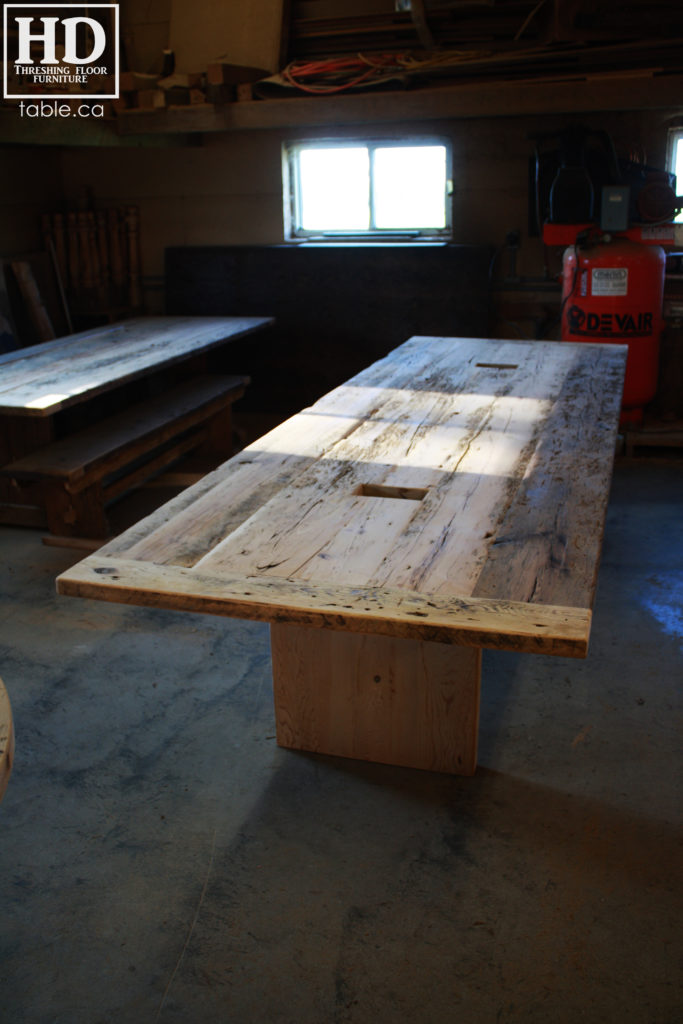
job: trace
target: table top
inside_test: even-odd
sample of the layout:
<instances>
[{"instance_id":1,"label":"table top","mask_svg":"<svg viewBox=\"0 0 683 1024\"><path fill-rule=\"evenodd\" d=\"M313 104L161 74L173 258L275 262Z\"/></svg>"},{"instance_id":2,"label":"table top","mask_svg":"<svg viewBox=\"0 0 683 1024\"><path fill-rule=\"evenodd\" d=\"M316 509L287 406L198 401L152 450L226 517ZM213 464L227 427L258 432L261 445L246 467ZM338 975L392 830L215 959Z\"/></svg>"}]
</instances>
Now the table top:
<instances>
[{"instance_id":1,"label":"table top","mask_svg":"<svg viewBox=\"0 0 683 1024\"><path fill-rule=\"evenodd\" d=\"M0 414L31 416L46 416L127 382L213 348L229 339L233 340L273 323L272 318L256 317L145 317L132 319L67 336L0 356Z\"/></svg>"},{"instance_id":2,"label":"table top","mask_svg":"<svg viewBox=\"0 0 683 1024\"><path fill-rule=\"evenodd\" d=\"M187 491L62 575L58 581L59 593L264 620L463 644L576 656L586 655L622 392L626 347L616 345L415 337L247 448Z\"/></svg>"}]
</instances>

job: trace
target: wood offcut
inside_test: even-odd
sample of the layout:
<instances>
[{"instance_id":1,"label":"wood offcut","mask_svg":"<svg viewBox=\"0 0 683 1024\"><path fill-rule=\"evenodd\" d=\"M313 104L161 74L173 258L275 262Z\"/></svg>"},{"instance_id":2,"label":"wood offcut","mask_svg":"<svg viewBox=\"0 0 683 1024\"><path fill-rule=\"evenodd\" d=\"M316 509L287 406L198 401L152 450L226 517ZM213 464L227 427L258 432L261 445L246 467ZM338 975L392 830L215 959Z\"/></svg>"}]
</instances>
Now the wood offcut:
<instances>
[{"instance_id":1,"label":"wood offcut","mask_svg":"<svg viewBox=\"0 0 683 1024\"><path fill-rule=\"evenodd\" d=\"M15 745L14 730L11 707L7 691L1 678L0 681L0 801L3 797L12 771Z\"/></svg>"}]
</instances>

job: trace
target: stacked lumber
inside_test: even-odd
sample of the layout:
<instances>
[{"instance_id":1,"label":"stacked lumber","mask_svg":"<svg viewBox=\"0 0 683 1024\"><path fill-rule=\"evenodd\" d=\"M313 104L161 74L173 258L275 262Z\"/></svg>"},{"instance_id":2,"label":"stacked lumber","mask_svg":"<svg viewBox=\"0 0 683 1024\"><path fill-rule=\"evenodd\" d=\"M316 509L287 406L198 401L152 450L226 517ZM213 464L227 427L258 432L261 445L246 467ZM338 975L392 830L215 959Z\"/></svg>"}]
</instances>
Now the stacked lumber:
<instances>
[{"instance_id":1,"label":"stacked lumber","mask_svg":"<svg viewBox=\"0 0 683 1024\"><path fill-rule=\"evenodd\" d=\"M220 0L195 0L191 5L182 0L171 0L168 27L168 49L164 51L164 69L160 75L142 74L135 71L123 72L120 77L120 97L113 104L118 114L133 110L156 111L172 107L200 107L206 104L223 104L253 98L251 87L254 83L281 71L287 61L289 10L285 0L233 0L228 5Z\"/></svg>"},{"instance_id":2,"label":"stacked lumber","mask_svg":"<svg viewBox=\"0 0 683 1024\"><path fill-rule=\"evenodd\" d=\"M262 75L253 68L217 61L209 64L204 71L190 72L177 71L163 77L139 72L123 72L120 76L120 95L112 104L115 113L119 114L133 110L148 111L163 110L170 107L228 103L252 98L251 84Z\"/></svg>"},{"instance_id":3,"label":"stacked lumber","mask_svg":"<svg viewBox=\"0 0 683 1024\"><path fill-rule=\"evenodd\" d=\"M42 218L42 231L46 249L52 256L65 299L73 313L101 312L115 316L122 312L139 309L142 305L139 224L139 209L133 206L45 213Z\"/></svg>"}]
</instances>

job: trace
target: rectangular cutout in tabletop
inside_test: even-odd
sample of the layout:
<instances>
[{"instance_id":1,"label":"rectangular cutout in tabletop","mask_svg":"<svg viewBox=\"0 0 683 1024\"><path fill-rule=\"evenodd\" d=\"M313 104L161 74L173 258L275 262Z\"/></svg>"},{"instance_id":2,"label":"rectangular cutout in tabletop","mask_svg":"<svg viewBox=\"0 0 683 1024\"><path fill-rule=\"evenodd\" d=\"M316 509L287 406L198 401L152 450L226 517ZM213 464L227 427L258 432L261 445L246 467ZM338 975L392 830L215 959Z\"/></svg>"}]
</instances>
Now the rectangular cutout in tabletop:
<instances>
[{"instance_id":1,"label":"rectangular cutout in tabletop","mask_svg":"<svg viewBox=\"0 0 683 1024\"><path fill-rule=\"evenodd\" d=\"M387 486L376 484L361 484L352 492L357 496L418 501L422 501L427 494L429 490L422 488Z\"/></svg>"},{"instance_id":2,"label":"rectangular cutout in tabletop","mask_svg":"<svg viewBox=\"0 0 683 1024\"><path fill-rule=\"evenodd\" d=\"M505 370L505 369L510 370L518 369L518 364L493 363L485 362L477 362L475 365L480 368L485 368Z\"/></svg>"}]
</instances>

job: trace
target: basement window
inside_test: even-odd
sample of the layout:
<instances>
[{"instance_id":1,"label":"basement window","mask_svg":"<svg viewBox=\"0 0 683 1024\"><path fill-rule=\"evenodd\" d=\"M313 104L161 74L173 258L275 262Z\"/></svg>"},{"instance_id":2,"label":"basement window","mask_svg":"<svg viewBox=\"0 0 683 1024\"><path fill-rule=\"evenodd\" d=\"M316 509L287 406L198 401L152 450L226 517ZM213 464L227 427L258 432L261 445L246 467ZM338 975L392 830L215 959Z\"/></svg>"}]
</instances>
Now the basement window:
<instances>
[{"instance_id":1,"label":"basement window","mask_svg":"<svg viewBox=\"0 0 683 1024\"><path fill-rule=\"evenodd\" d=\"M289 240L330 241L348 240L441 241L451 238L450 196L452 192L450 147L441 140L371 141L302 142L286 144L283 160L286 234Z\"/></svg>"},{"instance_id":2,"label":"basement window","mask_svg":"<svg viewBox=\"0 0 683 1024\"><path fill-rule=\"evenodd\" d=\"M670 172L677 176L677 195L683 194L683 127L669 131L669 151L668 168ZM679 223L683 222L683 210L675 217L675 221Z\"/></svg>"}]
</instances>

